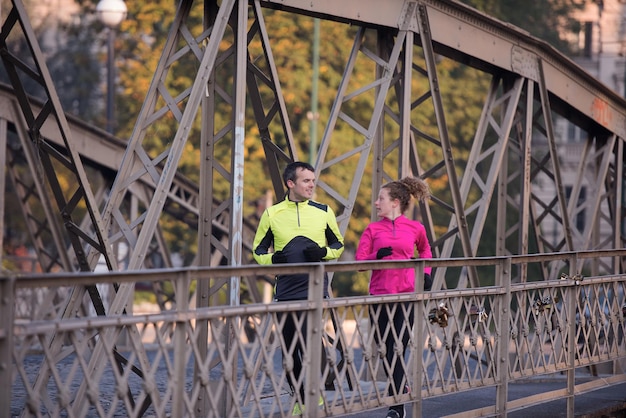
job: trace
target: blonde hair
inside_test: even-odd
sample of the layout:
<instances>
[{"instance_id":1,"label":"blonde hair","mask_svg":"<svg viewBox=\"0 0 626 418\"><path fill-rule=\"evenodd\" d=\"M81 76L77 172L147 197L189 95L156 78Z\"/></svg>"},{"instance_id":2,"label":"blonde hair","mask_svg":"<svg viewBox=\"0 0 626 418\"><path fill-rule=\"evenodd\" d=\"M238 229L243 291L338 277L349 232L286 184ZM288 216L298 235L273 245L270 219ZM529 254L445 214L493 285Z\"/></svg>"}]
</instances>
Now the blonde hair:
<instances>
[{"instance_id":1,"label":"blonde hair","mask_svg":"<svg viewBox=\"0 0 626 418\"><path fill-rule=\"evenodd\" d=\"M412 197L413 197L420 201L424 201L430 198L431 194L429 186L423 179L414 177L405 177L399 180L390 182L382 186L382 188L387 189L390 199L399 199L401 212L405 212L408 208Z\"/></svg>"}]
</instances>

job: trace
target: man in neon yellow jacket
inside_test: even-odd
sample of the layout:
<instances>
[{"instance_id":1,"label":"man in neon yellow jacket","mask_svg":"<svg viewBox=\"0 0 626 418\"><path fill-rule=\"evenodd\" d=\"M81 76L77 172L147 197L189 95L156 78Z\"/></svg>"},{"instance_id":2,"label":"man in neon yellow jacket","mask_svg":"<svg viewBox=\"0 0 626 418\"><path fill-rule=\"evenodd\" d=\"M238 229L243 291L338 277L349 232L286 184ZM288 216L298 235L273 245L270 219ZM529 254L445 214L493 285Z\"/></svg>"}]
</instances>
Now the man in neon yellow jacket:
<instances>
[{"instance_id":1,"label":"man in neon yellow jacket","mask_svg":"<svg viewBox=\"0 0 626 418\"><path fill-rule=\"evenodd\" d=\"M288 190L284 200L266 209L262 214L253 244L253 256L259 264L298 263L338 259L344 250L344 239L340 232L333 210L327 205L311 200L315 189L315 176L314 169L310 164L303 162L292 162L283 171L283 180ZM299 335L306 336L306 320L302 320L303 312L286 315L282 333L287 353L291 350L292 344L293 375L287 369L287 378L294 394L299 391L300 398L295 404L294 415L302 414L305 388L301 383L296 391L296 383L300 381L304 351L303 342ZM275 277L274 301L306 300L308 296L308 274L288 274ZM328 297L328 277L324 277L324 297Z\"/></svg>"},{"instance_id":2,"label":"man in neon yellow jacket","mask_svg":"<svg viewBox=\"0 0 626 418\"><path fill-rule=\"evenodd\" d=\"M344 240L339 230L334 212L329 206L311 200L315 187L315 176L313 166L304 162L293 162L286 167L283 174L283 180L289 191L284 200L266 209L261 217L253 245L253 255L258 264L264 264L315 262L338 259L344 249ZM277 276L274 297L276 301L298 300L307 299L308 293L308 274L303 274ZM326 283L324 296L328 296L328 287ZM274 252L269 252L273 246Z\"/></svg>"}]
</instances>

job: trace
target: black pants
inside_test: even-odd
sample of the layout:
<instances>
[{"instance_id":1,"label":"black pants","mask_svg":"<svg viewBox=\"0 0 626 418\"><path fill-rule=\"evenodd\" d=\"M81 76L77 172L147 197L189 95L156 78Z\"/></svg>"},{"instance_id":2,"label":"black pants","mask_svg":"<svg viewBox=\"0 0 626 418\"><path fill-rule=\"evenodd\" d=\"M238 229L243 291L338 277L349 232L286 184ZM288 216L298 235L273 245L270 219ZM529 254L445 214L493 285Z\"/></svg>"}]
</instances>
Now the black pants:
<instances>
[{"instance_id":1,"label":"black pants","mask_svg":"<svg viewBox=\"0 0 626 418\"><path fill-rule=\"evenodd\" d=\"M297 386L297 382L300 380L303 368L304 348L304 340L307 334L307 321L305 316L305 311L294 312L278 313L277 316L279 323L285 320L282 330L282 336L286 347L283 353L283 357L289 356L292 344L295 344L291 357L293 364L293 378L291 373L286 373L291 390L295 393ZM299 393L303 403L305 394L304 383L299 386ZM298 337L298 329L301 329L302 338Z\"/></svg>"},{"instance_id":2,"label":"black pants","mask_svg":"<svg viewBox=\"0 0 626 418\"><path fill-rule=\"evenodd\" d=\"M402 394L404 389L403 381L408 371L404 369L403 362L412 329L414 322L413 305L408 302L396 304L395 311L390 316L395 304L376 304L371 306L370 317L373 326L375 342L378 344L384 339L384 344L386 348L386 361L384 364L384 369L387 376L391 376L393 385L389 386L388 394L392 396L396 394ZM394 357L396 353L395 347L396 341L402 343L402 358L395 359L395 364L393 364ZM393 329L398 337L398 340L396 340ZM408 384L408 379L404 382Z\"/></svg>"}]
</instances>

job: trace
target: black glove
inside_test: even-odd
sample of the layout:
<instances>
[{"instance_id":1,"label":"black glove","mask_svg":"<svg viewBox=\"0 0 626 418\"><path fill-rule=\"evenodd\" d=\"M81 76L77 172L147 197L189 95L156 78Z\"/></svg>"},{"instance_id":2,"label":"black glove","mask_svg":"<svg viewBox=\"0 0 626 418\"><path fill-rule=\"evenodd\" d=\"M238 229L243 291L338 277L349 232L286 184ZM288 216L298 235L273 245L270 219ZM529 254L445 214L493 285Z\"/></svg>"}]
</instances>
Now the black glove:
<instances>
[{"instance_id":1,"label":"black glove","mask_svg":"<svg viewBox=\"0 0 626 418\"><path fill-rule=\"evenodd\" d=\"M433 281L429 273L424 273L424 291L430 291L432 286Z\"/></svg>"},{"instance_id":2,"label":"black glove","mask_svg":"<svg viewBox=\"0 0 626 418\"><path fill-rule=\"evenodd\" d=\"M386 247L384 247L379 249L376 254L376 259L380 260L381 259L384 257L391 255L393 252L392 247L390 246Z\"/></svg>"},{"instance_id":3,"label":"black glove","mask_svg":"<svg viewBox=\"0 0 626 418\"><path fill-rule=\"evenodd\" d=\"M306 247L303 251L306 260L310 262L317 262L322 260L325 255L326 257L327 251L327 247L320 247L317 245L313 245Z\"/></svg>"},{"instance_id":4,"label":"black glove","mask_svg":"<svg viewBox=\"0 0 626 418\"><path fill-rule=\"evenodd\" d=\"M280 251L275 251L277 252L274 252L271 259L273 264L287 263L288 262L287 257L284 252Z\"/></svg>"}]
</instances>

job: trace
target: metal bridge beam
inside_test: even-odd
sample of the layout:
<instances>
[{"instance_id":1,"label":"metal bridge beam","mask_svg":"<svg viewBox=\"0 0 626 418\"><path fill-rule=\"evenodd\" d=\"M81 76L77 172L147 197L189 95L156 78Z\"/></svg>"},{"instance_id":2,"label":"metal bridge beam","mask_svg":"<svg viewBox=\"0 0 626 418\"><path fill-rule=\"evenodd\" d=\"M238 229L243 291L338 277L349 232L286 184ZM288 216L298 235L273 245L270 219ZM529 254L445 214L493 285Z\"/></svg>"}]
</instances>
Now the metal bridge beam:
<instances>
[{"instance_id":1,"label":"metal bridge beam","mask_svg":"<svg viewBox=\"0 0 626 418\"><path fill-rule=\"evenodd\" d=\"M16 0L2 27L2 60L9 74L27 128L21 129L23 138L28 132L34 148L28 163L32 174L44 170L57 205L57 214L45 213L46 220L60 213L68 236L56 244L63 269L73 262L62 247L71 247L80 270L92 270L103 256L109 269L117 269L112 247L124 243L131 249L127 269L144 269L149 252L163 245L158 222L171 204L198 222L200 250L197 260L200 265L225 262L231 265L241 264L255 226L242 219L244 112L247 91L277 199L284 193L279 171L286 162L298 159L264 14L270 8L353 25L357 29L315 163L320 189L335 206L342 232L347 232L355 204L373 191L363 184L372 153L375 159L372 189L386 181L408 174L449 181L449 196L435 196L432 205L419 207L437 256L451 257L457 248L468 258L478 254L493 198L497 195L498 251L502 254L527 254L532 239L540 253L624 245L623 214L626 101L542 41L457 2L388 0L382 9L378 0L245 1L181 0L141 113L118 166L110 167L117 173L101 213L79 157L90 149L77 150L21 1ZM493 78L467 163L463 165L454 149L442 97L438 58L463 62ZM577 180L584 180L594 190L582 200L579 187L566 190L554 126L557 113L587 132L589 139ZM177 167L202 103L202 193L196 185L178 180ZM5 41L19 22L37 67L30 67L11 53ZM189 85L170 85L172 67L186 59L192 61L199 70ZM22 72L41 84L48 100L40 107L32 106L17 73ZM176 122L173 136L161 139L161 149L147 143L157 120L169 116ZM125 283L119 285L106 314L123 314L131 298L133 285ZM578 231L573 220L583 209L590 210L611 238L601 241L590 224ZM437 127L436 138L417 125L415 114L428 108ZM104 335L95 343L88 371L98 373L103 366L98 360L110 335ZM462 272L456 287L477 287L481 284L475 266ZM334 135L340 126L362 141L354 149L346 149ZM350 115L350 103L368 95L372 104L367 115ZM192 7L205 7L205 22L200 31L190 25ZM213 289L207 283L199 287L198 306L208 306ZM78 189L68 197L59 183L60 177L70 174ZM82 293L77 289L64 312L78 312ZM358 162L349 177L335 175L348 160ZM87 389L82 385L77 395L77 411L83 414ZM89 287L97 313L105 313L96 288ZM237 304L240 293L231 279L228 301ZM536 185L540 182L551 185L553 193L547 200ZM435 287L445 287L445 268L436 272ZM226 142L231 153L224 160L215 149ZM224 199L215 199L216 184L227 185ZM413 91L414 81L421 78L428 84L425 91ZM554 223L564 231L554 239L546 233ZM61 227L48 223L49 235L60 235ZM356 87L350 83L356 70L364 81ZM554 277L554 271L542 266L542 278ZM42 134L49 120L57 134ZM84 206L89 214L79 222L79 206ZM587 166L592 168L597 180L589 183ZM606 269L624 269L612 260ZM259 40L260 51L251 46L252 39ZM435 211L447 221L435 223ZM143 205L124 205L134 198ZM62 139L58 144L50 142L50 136ZM45 376L36 385L43 391ZM141 368L149 363L139 355ZM524 270L514 279L525 280ZM225 108L229 118L218 117ZM361 68L374 69L370 75Z\"/></svg>"},{"instance_id":2,"label":"metal bridge beam","mask_svg":"<svg viewBox=\"0 0 626 418\"><path fill-rule=\"evenodd\" d=\"M339 216L342 229L347 230L351 212L358 197L360 183L374 135L390 113L386 104L384 114L379 111L393 90L400 97L397 81L410 82L409 66L419 69L419 60L406 59L429 51L455 59L462 59L483 70L498 75L502 70L538 85L545 120L535 128L550 138L552 110L575 115L571 121L590 131L614 131L618 143L622 140L623 100L542 42L465 6L445 1L433 2L391 1L382 13L370 0L348 6L329 1L313 1L308 8L301 8L296 1L257 1L251 3L255 16L248 37L258 36L263 42L269 74L264 74L250 56L246 73L251 99L266 151L269 173L273 179L277 197L281 196L280 163L297 158L268 36L263 20L263 6L362 26L362 31L374 30L397 39L380 47L387 60L377 62L381 78L373 80L378 99L367 128L359 126L340 110L340 101L353 99L360 92L341 93L341 88L318 155L317 169L321 175L320 187L340 206ZM205 33L190 39L184 11L192 7L194 2L181 2L183 14L176 20L154 82L132 138L103 215L104 225L118 224L109 231L109 239L120 240L119 232L142 229L141 235L125 237L134 249L129 268L141 268L158 228L159 207L170 201L183 206L197 217L200 210L194 186L179 189L170 178L177 162L176 154L186 140L186 123L179 123L178 140L174 139L175 146L153 157L142 148L142 138L155 120L170 112L183 118L175 104L192 95L192 90L168 93L164 80L171 63L187 54L199 61L205 52L210 55L198 76L197 90L232 52L220 53L208 43L204 51L198 48L204 40L233 42L229 34ZM421 137L419 128L410 124L407 102L411 101L405 93L402 108L397 113L403 122L399 139L402 148L398 173L415 173L427 178L443 168L437 165L425 167L413 145L425 139L439 144L444 171L452 179L460 168L453 163L454 155L447 141L445 114L440 106L436 117L442 139ZM332 166L342 162L342 158L323 161L332 143L332 131L338 117L358 131L363 130L366 139L362 147L356 150L361 160L347 195L333 187L325 179L332 177ZM448 256L456 239L460 240L465 255L475 255L486 208L482 207L478 222L465 232L469 205L457 196L459 186L451 182L452 202L437 202L453 210L452 224L463 226L437 238L428 209L423 210L438 255ZM145 183L158 194L148 201L147 211L135 218L121 212L121 199L133 188L136 181ZM566 199L562 197L546 204L536 197L529 205L541 208L534 227L538 229L545 213L566 224L568 215L563 215ZM431 60L420 72L428 77L431 86L429 94L415 101L413 107L430 103L436 104L438 92L436 68ZM254 88L262 80L275 94L277 106L264 110L260 100L255 99ZM550 157L534 161L539 170L531 169L531 177L541 171L558 180L560 169L548 168L545 164L559 164L552 144ZM269 123L279 115L288 144L277 144L269 136ZM232 132L232 127L225 126L213 134L217 140ZM414 52L400 40L408 35L416 41ZM199 105L195 99L185 110L190 115L197 111ZM222 226L219 234L238 235L230 226ZM174 42L183 39L187 42L183 49L174 51ZM353 61L347 65L343 85L348 82ZM488 202L490 192L486 188L478 202ZM149 110L161 97L167 106ZM607 186L623 187L623 179L617 178ZM572 246L569 231L564 237L566 249ZM216 202L221 211L232 210L232 202L224 206ZM407 141L415 151L407 160ZM383 146L386 157L393 151L393 146ZM536 232L540 246L546 244L540 232ZM482 42L467 42L469 33ZM394 178L381 169L381 179ZM219 251L228 259L231 248ZM480 43L493 45L493 49L478 47ZM399 52L403 55L404 66L399 65ZM245 82L234 80L236 86L246 86ZM233 181L229 176L221 175L220 180ZM367 46L360 53L366 56L370 53ZM225 86L220 86L216 93L223 94ZM528 101L519 107L533 105L534 101ZM352 53L355 61L359 52L358 48ZM605 167L615 166L605 159ZM89 265L95 265L93 253ZM464 168L473 177L472 169ZM212 119L207 113L203 120ZM215 236L218 247L221 239ZM581 88L588 93L579 94ZM381 182L374 178L374 185Z\"/></svg>"}]
</instances>

